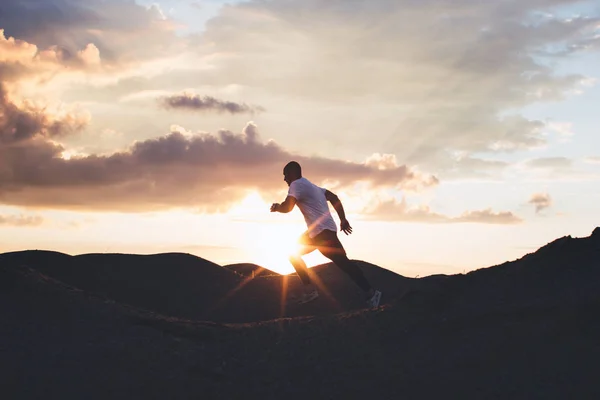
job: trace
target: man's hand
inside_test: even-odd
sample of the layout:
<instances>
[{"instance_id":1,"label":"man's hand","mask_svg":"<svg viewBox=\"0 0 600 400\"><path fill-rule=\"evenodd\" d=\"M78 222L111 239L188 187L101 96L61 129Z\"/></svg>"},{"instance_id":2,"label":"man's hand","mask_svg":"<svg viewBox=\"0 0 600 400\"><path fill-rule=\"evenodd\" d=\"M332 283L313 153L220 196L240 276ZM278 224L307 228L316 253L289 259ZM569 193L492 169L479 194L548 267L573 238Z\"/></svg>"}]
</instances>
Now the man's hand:
<instances>
[{"instance_id":1,"label":"man's hand","mask_svg":"<svg viewBox=\"0 0 600 400\"><path fill-rule=\"evenodd\" d=\"M340 224L341 230L347 235L351 234L352 232L352 228L349 223L348 220L344 219L342 219Z\"/></svg>"},{"instance_id":2,"label":"man's hand","mask_svg":"<svg viewBox=\"0 0 600 400\"><path fill-rule=\"evenodd\" d=\"M270 210L272 212L289 213L293 209L296 204L296 199L292 196L288 195L283 203L273 203Z\"/></svg>"}]
</instances>

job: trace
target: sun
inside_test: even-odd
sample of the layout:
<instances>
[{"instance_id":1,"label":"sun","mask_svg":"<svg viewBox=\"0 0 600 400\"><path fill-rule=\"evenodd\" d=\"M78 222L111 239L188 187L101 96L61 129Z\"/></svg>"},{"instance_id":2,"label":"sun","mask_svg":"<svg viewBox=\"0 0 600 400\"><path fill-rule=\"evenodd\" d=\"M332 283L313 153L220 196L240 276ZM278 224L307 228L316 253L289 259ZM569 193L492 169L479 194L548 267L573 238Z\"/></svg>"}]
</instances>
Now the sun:
<instances>
[{"instance_id":1,"label":"sun","mask_svg":"<svg viewBox=\"0 0 600 400\"><path fill-rule=\"evenodd\" d=\"M298 240L306 228L305 222L297 209L288 214L274 213L269 212L270 204L266 202L256 193L251 193L230 212L230 216L244 224L243 242L241 246L249 258L247 262L254 263L277 273L287 274L295 271L289 260L290 256L298 253L300 247ZM313 252L303 256L305 263L309 267L328 261L317 252Z\"/></svg>"},{"instance_id":2,"label":"sun","mask_svg":"<svg viewBox=\"0 0 600 400\"><path fill-rule=\"evenodd\" d=\"M293 272L294 270L289 260L290 256L297 253L299 249L297 242L297 237L281 229L274 229L268 234L264 234L258 237L252 246L251 253L253 258L252 262L275 272L282 274L287 274Z\"/></svg>"},{"instance_id":3,"label":"sun","mask_svg":"<svg viewBox=\"0 0 600 400\"><path fill-rule=\"evenodd\" d=\"M264 224L257 228L256 235L248 242L252 244L247 250L251 256L252 262L275 272L282 274L286 274L296 272L291 264L289 259L291 255L298 255L301 248L298 240L303 231L303 226L299 224L283 224ZM317 250L301 256L308 267L325 263L331 261L322 256Z\"/></svg>"}]
</instances>

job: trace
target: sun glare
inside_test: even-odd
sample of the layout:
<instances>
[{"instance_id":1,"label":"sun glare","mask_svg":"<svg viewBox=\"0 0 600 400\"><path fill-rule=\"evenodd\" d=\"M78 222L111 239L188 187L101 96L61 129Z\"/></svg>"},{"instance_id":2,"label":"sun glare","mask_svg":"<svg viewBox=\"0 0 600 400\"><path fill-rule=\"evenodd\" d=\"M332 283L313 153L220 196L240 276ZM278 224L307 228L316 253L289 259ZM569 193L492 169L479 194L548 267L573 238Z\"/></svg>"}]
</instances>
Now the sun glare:
<instances>
[{"instance_id":1,"label":"sun glare","mask_svg":"<svg viewBox=\"0 0 600 400\"><path fill-rule=\"evenodd\" d=\"M249 195L230 211L229 216L233 219L244 224L244 242L242 246L249 257L248 261L278 273L285 274L295 272L289 260L290 256L299 251L298 239L305 229L304 221L297 209L288 214L273 213L269 212L270 204L266 203L256 192ZM309 267L324 261L313 253L303 257Z\"/></svg>"},{"instance_id":2,"label":"sun glare","mask_svg":"<svg viewBox=\"0 0 600 400\"><path fill-rule=\"evenodd\" d=\"M279 226L275 226L269 232L265 231L255 238L252 248L250 252L253 258L253 262L263 267L278 273L285 274L295 271L294 270L288 258L297 252L299 247L297 244L297 235L286 232Z\"/></svg>"},{"instance_id":3,"label":"sun glare","mask_svg":"<svg viewBox=\"0 0 600 400\"><path fill-rule=\"evenodd\" d=\"M281 274L287 274L295 271L289 260L290 256L298 253L300 246L298 243L298 237L302 234L304 226L299 223L264 223L257 224L255 234L248 241L247 250L252 260L249 261ZM308 267L311 267L329 261L316 250L302 257Z\"/></svg>"}]
</instances>

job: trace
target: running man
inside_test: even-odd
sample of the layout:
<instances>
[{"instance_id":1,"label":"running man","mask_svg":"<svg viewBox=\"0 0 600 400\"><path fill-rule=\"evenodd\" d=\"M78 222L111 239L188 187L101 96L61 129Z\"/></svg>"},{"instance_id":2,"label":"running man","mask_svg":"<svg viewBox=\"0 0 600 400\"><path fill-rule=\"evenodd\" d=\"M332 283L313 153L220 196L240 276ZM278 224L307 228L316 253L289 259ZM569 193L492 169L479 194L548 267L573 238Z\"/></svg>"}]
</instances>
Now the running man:
<instances>
[{"instance_id":1,"label":"running man","mask_svg":"<svg viewBox=\"0 0 600 400\"><path fill-rule=\"evenodd\" d=\"M363 291L369 307L378 307L381 297L381 292L372 288L359 267L347 257L345 250L337 235L337 226L329 210L328 201L332 204L340 219L340 229L347 235L352 233L352 228L346 218L342 203L335 194L314 184L302 176L301 166L296 161L291 161L283 168L284 180L289 186L288 195L283 203L273 203L270 209L271 212L289 213L297 204L304 217L308 229L300 238L301 249L297 254L290 257L290 261L303 283L304 291L298 302L302 304L316 299L319 295L316 287L310 279L307 266L301 257L315 250L319 251L347 274Z\"/></svg>"}]
</instances>

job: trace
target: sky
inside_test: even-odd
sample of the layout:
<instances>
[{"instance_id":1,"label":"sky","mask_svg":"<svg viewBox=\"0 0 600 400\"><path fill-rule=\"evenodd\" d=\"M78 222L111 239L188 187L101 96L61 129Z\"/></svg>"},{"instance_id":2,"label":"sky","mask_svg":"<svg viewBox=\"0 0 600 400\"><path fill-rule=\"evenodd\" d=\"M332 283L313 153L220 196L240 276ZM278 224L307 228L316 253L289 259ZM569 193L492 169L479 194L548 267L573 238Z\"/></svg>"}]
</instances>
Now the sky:
<instances>
[{"instance_id":1,"label":"sky","mask_svg":"<svg viewBox=\"0 0 600 400\"><path fill-rule=\"evenodd\" d=\"M248 1L4 0L0 5L0 252L42 248L72 254L107 252L146 254L184 251L223 265L249 261L283 273L294 271L286 258L306 226L298 208L287 214L269 213L270 204L283 201L288 191L281 172L287 161L298 160L306 178L340 196L353 231L352 235L339 234L350 258L364 260L409 277L462 273L516 259L561 236L587 237L600 222L600 4L596 1L546 0L417 0L252 0ZM316 252L306 257L309 266L328 261Z\"/></svg>"}]
</instances>

